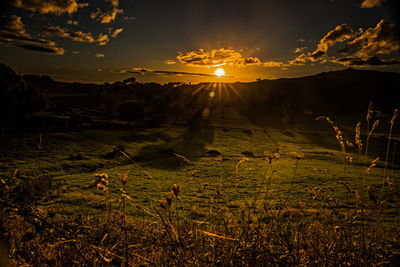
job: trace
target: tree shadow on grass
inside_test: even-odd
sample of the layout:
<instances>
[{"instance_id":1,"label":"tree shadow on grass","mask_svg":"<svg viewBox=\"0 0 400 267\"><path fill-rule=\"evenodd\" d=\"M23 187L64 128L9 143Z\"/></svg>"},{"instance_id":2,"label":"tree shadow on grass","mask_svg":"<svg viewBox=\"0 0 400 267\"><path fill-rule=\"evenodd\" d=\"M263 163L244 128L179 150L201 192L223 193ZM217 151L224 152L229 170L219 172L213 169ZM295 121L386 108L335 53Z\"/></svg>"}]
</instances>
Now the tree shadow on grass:
<instances>
[{"instance_id":1,"label":"tree shadow on grass","mask_svg":"<svg viewBox=\"0 0 400 267\"><path fill-rule=\"evenodd\" d=\"M168 142L172 141L173 138L167 134L165 130L155 132L146 134L147 133L142 133L138 130L135 130L131 131L126 135L120 138L123 140L129 142L141 143L152 142L157 142L161 140L162 141Z\"/></svg>"},{"instance_id":2,"label":"tree shadow on grass","mask_svg":"<svg viewBox=\"0 0 400 267\"><path fill-rule=\"evenodd\" d=\"M160 143L153 145L142 147L134 157L135 160L139 162L143 162L155 168L164 169L174 169L181 168L190 164L200 156L206 155L207 150L206 146L214 141L214 127L209 119L202 116L200 112L193 117L193 118L188 121L186 132L182 135L174 142L170 139L164 139L160 145Z\"/></svg>"}]
</instances>

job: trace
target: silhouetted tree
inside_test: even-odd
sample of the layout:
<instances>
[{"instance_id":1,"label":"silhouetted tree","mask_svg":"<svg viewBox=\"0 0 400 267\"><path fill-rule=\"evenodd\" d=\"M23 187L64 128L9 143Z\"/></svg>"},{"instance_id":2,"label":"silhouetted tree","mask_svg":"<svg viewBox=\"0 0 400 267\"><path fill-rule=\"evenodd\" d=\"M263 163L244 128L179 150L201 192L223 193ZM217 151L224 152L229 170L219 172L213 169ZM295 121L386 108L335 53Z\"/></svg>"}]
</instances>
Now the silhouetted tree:
<instances>
[{"instance_id":1,"label":"silhouetted tree","mask_svg":"<svg viewBox=\"0 0 400 267\"><path fill-rule=\"evenodd\" d=\"M0 124L3 125L12 120L18 118L25 117L33 113L45 110L47 107L48 101L44 94L37 88L24 80L9 67L4 64L0 64Z\"/></svg>"}]
</instances>

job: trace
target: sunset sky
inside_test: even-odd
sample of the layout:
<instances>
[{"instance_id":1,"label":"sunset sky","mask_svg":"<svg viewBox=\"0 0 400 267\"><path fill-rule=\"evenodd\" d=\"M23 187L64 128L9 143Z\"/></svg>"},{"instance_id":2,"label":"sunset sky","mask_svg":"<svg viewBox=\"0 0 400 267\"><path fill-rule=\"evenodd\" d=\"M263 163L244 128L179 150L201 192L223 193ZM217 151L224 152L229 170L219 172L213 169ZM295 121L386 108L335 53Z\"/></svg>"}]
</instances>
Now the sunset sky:
<instances>
[{"instance_id":1,"label":"sunset sky","mask_svg":"<svg viewBox=\"0 0 400 267\"><path fill-rule=\"evenodd\" d=\"M49 75L59 81L102 82L112 82L134 76L139 81L153 81L163 83L173 81L195 82L208 81L253 81L259 78L268 79L309 75L325 71L338 70L350 67L400 72L400 44L398 30L399 17L395 13L400 1L396 0L240 0L119 0L13 0L2 1L0 25L0 62L8 64L18 72ZM217 68L224 68L226 75L219 78L213 74Z\"/></svg>"}]
</instances>

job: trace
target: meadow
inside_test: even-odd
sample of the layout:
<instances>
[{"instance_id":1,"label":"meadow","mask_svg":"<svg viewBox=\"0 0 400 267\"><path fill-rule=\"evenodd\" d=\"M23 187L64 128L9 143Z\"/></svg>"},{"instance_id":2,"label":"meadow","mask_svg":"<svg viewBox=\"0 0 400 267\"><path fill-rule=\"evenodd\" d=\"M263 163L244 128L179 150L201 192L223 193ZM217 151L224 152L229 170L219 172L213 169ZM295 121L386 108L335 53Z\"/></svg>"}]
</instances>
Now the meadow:
<instances>
[{"instance_id":1,"label":"meadow","mask_svg":"<svg viewBox=\"0 0 400 267\"><path fill-rule=\"evenodd\" d=\"M27 266L34 265L95 265L262 265L282 264L301 265L394 265L399 261L399 199L397 187L399 176L399 152L395 149L400 138L392 114L379 118L369 117L368 135L365 114L316 119L316 115L300 115L294 127L256 127L234 110L226 107L223 114L215 112L205 125L197 125L194 132L187 124L171 120L164 124L151 126L145 121L128 126L121 122L109 121L112 129L88 129L81 131L9 134L6 144L7 158L13 159L2 164L2 201L7 208L2 209L3 226L13 244L10 254L14 263ZM355 127L360 120L362 126L357 139ZM389 148L387 148L390 125L393 126ZM381 122L374 130L372 125L378 118ZM364 155L368 138L368 153Z\"/></svg>"}]
</instances>

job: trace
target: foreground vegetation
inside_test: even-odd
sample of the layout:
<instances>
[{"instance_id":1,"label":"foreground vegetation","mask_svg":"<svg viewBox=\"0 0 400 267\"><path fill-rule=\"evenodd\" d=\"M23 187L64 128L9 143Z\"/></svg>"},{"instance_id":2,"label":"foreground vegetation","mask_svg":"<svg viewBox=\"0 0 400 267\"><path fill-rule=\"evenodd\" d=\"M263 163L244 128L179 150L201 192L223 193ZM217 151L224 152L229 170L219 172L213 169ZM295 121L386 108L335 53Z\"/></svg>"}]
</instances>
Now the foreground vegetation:
<instances>
[{"instance_id":1,"label":"foreground vegetation","mask_svg":"<svg viewBox=\"0 0 400 267\"><path fill-rule=\"evenodd\" d=\"M266 129L248 129L244 123L239 124L246 130L225 124L214 128L213 133L203 133L214 141L207 145L192 138L189 143L181 141L189 133L180 127L168 128L168 134L157 129L147 129L142 132L114 132L115 141L111 139L110 131L91 131L75 135L69 144L67 133L39 137L34 149L23 149L30 144L23 138L10 139L9 146L20 147L10 152L15 161L3 167L1 186L1 224L9 245L10 261L18 265L80 266L135 265L302 265L398 265L400 261L400 243L398 205L400 201L397 186L398 170L395 163L398 155L393 145L397 137L392 135L396 114L385 122L390 129L389 133L380 132L372 115L372 105L367 114L367 130L347 123L338 125L331 118L321 117L313 125L330 134L322 135L312 132ZM109 143L123 140L126 134L137 142L117 145L112 150ZM312 144L322 138L324 146ZM93 157L100 150L103 158ZM378 154L382 160L377 159L369 154ZM63 151L55 151L58 145Z\"/></svg>"}]
</instances>

